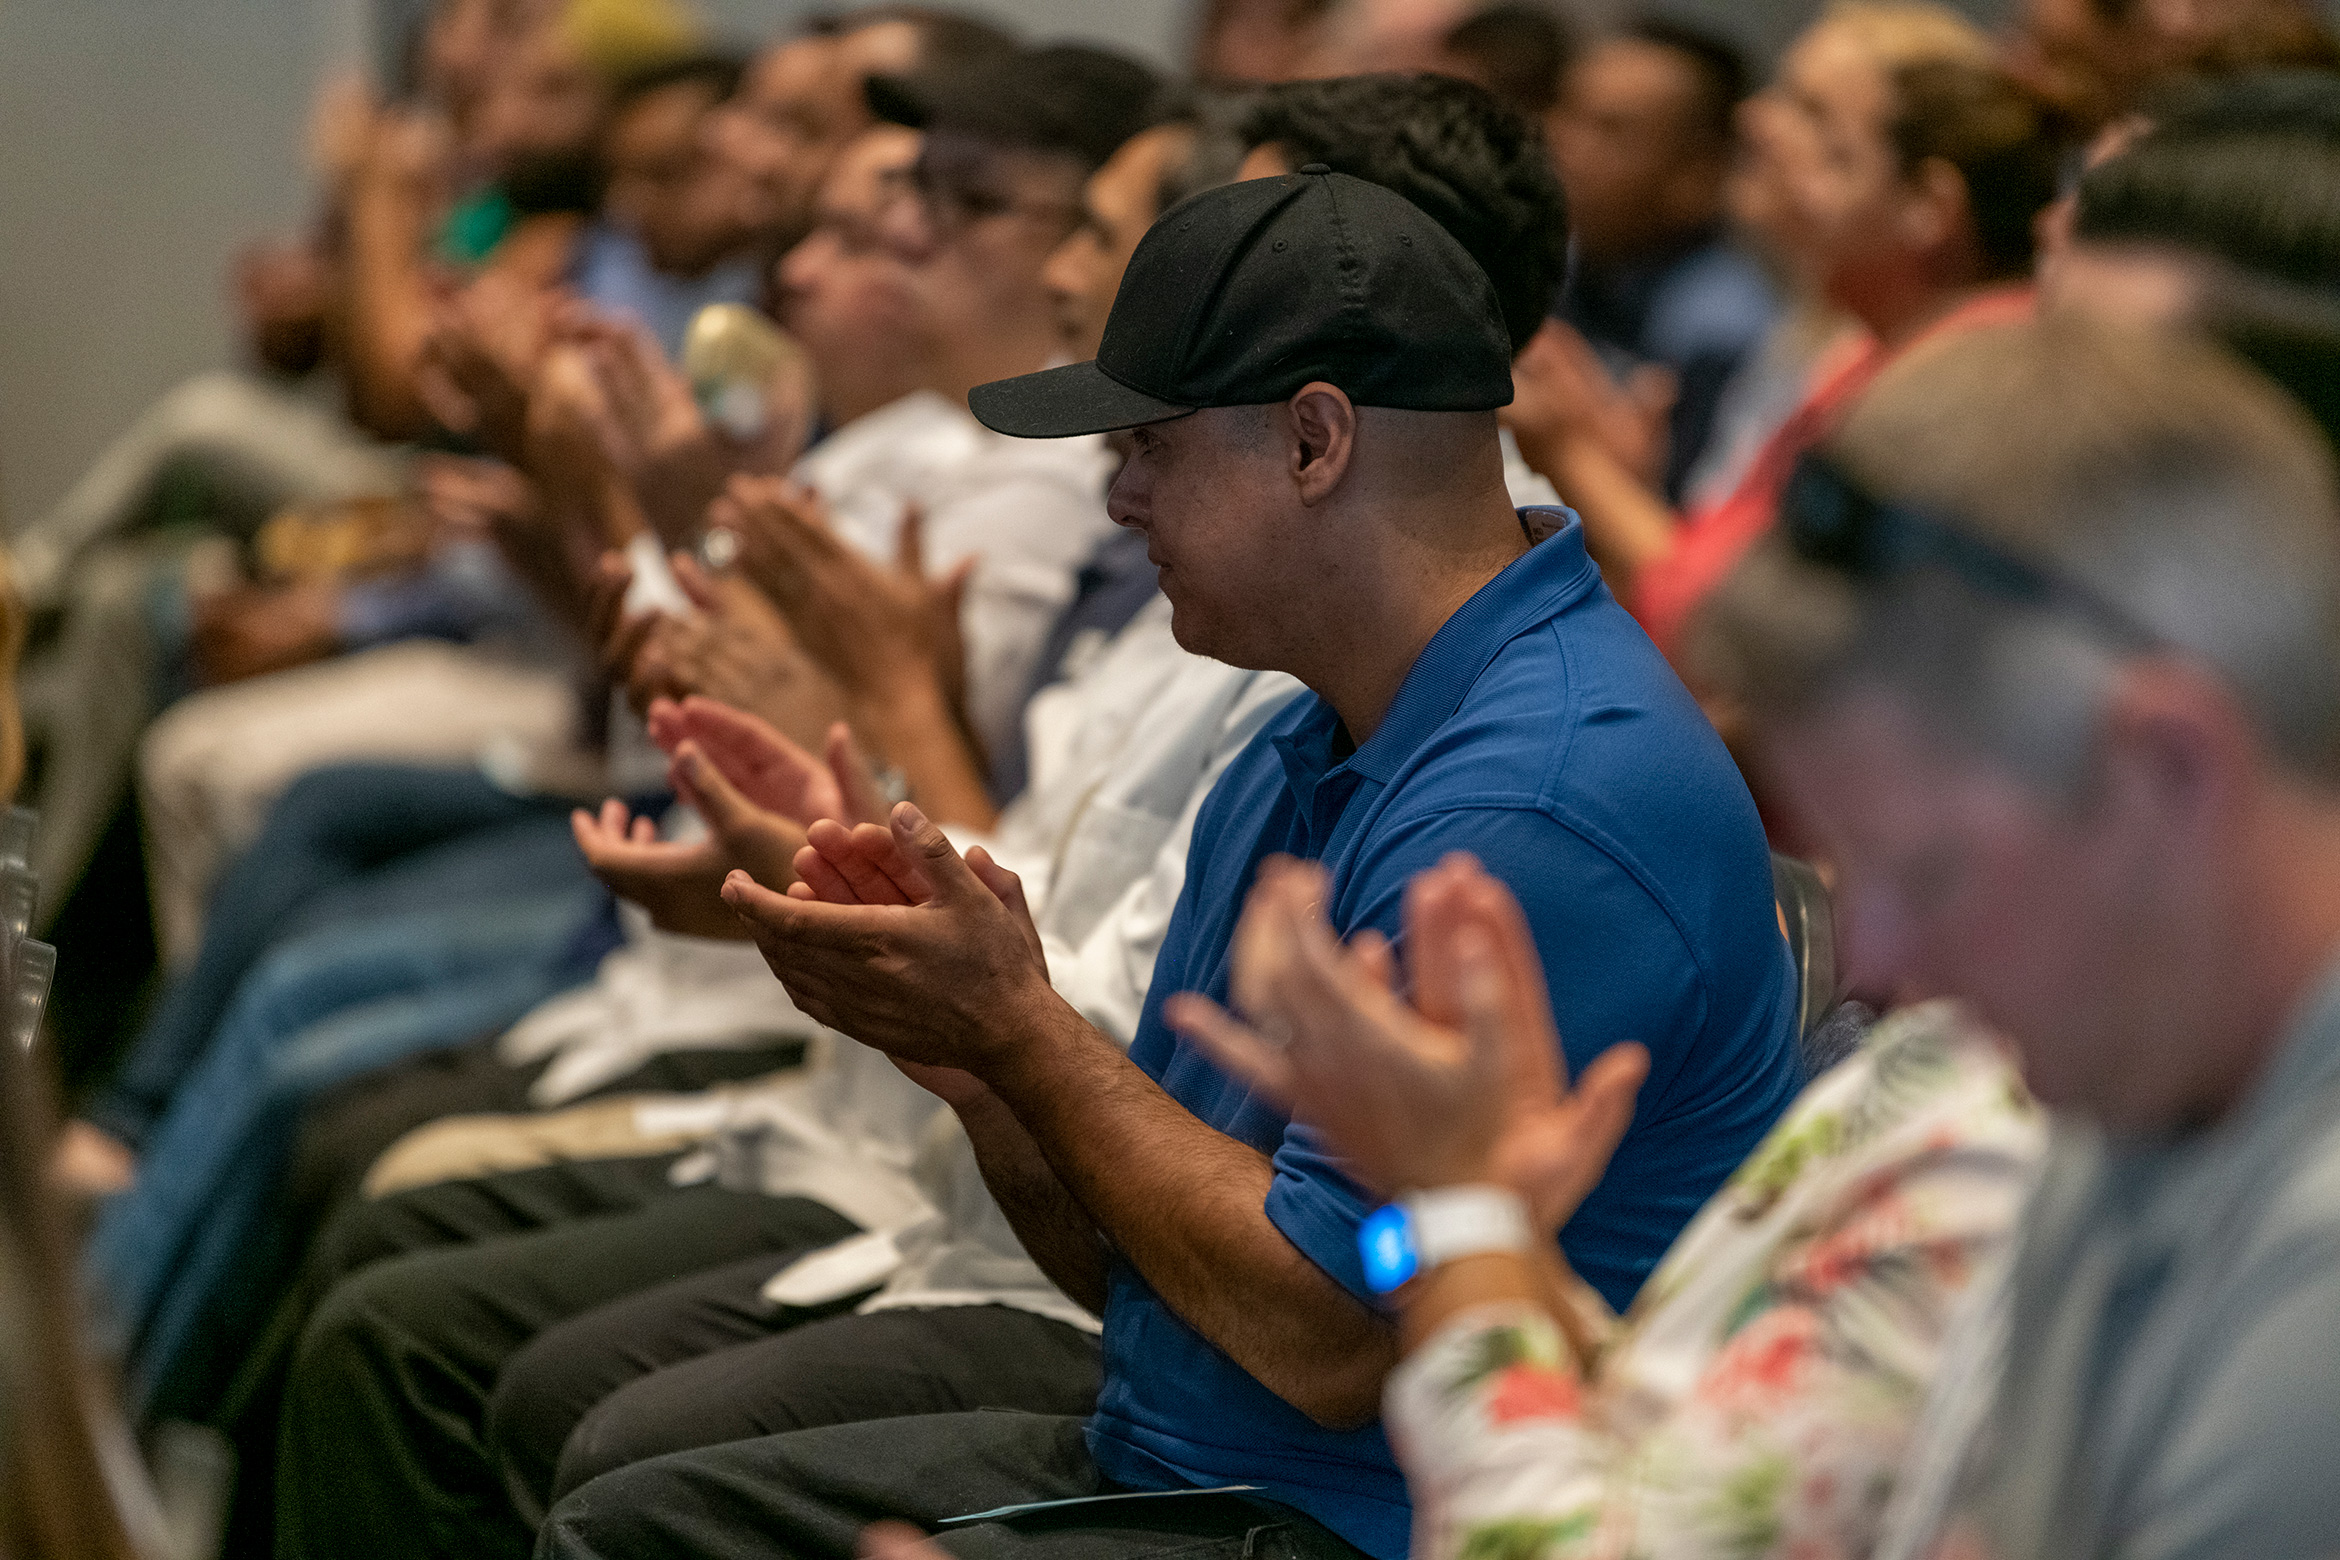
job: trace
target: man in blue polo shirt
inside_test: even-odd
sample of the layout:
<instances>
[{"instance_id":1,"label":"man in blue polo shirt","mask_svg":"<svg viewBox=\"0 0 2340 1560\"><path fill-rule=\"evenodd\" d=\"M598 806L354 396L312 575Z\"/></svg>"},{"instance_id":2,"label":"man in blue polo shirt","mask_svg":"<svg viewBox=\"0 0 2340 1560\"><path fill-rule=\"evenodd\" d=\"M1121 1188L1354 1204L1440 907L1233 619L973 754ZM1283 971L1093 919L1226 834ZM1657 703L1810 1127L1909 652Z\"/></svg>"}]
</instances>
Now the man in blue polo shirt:
<instances>
[{"instance_id":1,"label":"man in blue polo shirt","mask_svg":"<svg viewBox=\"0 0 2340 1560\"><path fill-rule=\"evenodd\" d=\"M1225 998L1234 925L1260 861L1278 851L1323 859L1337 928L1395 936L1408 880L1452 850L1473 851L1519 895L1538 939L1572 1067L1629 1038L1653 1059L1635 1122L1606 1179L1562 1232L1571 1265L1621 1307L1685 1221L1753 1145L1799 1085L1790 1032L1794 993L1756 813L1720 743L1654 649L1603 588L1569 513L1510 509L1492 410L1509 400L1508 341L1489 281L1441 228L1393 193L1315 166L1198 195L1165 215L1132 259L1096 361L981 388L971 404L991 427L1033 437L1128 427L1135 448L1111 496L1114 518L1146 533L1182 645L1239 665L1291 671L1312 689L1236 759L1205 806L1138 1036L1126 1057L1053 993L1015 881L977 852L962 860L913 805L884 828L819 826L788 897L735 875L725 891L803 1011L893 1055L959 1113L997 1198L1036 1262L1105 1321L1106 1386L1089 1421L1006 1414L941 1415L799 1432L639 1464L573 1494L539 1548L551 1555L847 1555L860 1524L888 1514L943 1528L942 1547L959 1555L1404 1554L1410 1510L1375 1413L1395 1339L1361 1272L1355 1231L1375 1202L1302 1130L1266 1108L1165 1028L1160 1005L1182 989Z\"/></svg>"}]
</instances>

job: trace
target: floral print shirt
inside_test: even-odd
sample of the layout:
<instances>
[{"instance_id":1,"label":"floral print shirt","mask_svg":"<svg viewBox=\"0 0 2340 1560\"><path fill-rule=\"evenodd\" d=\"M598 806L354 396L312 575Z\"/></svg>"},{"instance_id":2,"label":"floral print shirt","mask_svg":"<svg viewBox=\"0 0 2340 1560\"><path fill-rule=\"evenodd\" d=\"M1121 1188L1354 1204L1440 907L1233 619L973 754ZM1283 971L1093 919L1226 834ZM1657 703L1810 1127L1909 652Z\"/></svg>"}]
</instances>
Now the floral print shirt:
<instances>
[{"instance_id":1,"label":"floral print shirt","mask_svg":"<svg viewBox=\"0 0 2340 1560\"><path fill-rule=\"evenodd\" d=\"M1599 1345L1589 1366L1573 1359L1554 1320L1532 1304L1485 1305L1456 1316L1400 1366L1387 1387L1387 1423L1412 1487L1419 1560L1847 1560L1868 1555L1950 1320L1970 1284L2000 1258L2044 1145L2044 1124L1999 1048L1949 1004L1924 1004L1885 1019L1862 1050L1815 1081L1676 1243L1622 1321L1580 1284L1572 1301Z\"/></svg>"}]
</instances>

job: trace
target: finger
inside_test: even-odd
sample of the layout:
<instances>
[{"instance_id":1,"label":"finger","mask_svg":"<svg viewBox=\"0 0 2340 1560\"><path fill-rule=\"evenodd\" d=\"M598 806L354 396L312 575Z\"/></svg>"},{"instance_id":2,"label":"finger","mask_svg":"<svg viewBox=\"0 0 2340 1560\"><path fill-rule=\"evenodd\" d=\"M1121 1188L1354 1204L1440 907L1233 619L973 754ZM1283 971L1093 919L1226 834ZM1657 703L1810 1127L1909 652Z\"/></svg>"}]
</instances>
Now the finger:
<instances>
[{"instance_id":1,"label":"finger","mask_svg":"<svg viewBox=\"0 0 2340 1560\"><path fill-rule=\"evenodd\" d=\"M893 809L888 820L891 832L936 898L981 904L989 902L991 892L976 878L940 826L934 823L913 803L905 800Z\"/></svg>"},{"instance_id":2,"label":"finger","mask_svg":"<svg viewBox=\"0 0 2340 1560\"><path fill-rule=\"evenodd\" d=\"M749 833L766 827L773 815L744 796L694 742L686 741L676 752L670 775L688 802L716 836L730 846Z\"/></svg>"},{"instance_id":3,"label":"finger","mask_svg":"<svg viewBox=\"0 0 2340 1560\"><path fill-rule=\"evenodd\" d=\"M823 850L866 903L918 905L932 897L930 888L912 871L890 830L876 825L859 825L847 831L842 849L834 853Z\"/></svg>"},{"instance_id":4,"label":"finger","mask_svg":"<svg viewBox=\"0 0 2340 1560\"><path fill-rule=\"evenodd\" d=\"M1170 996L1162 1013L1172 1028L1203 1051L1215 1064L1289 1115L1296 1105L1294 1069L1290 1060L1215 1003L1191 992Z\"/></svg>"},{"instance_id":5,"label":"finger","mask_svg":"<svg viewBox=\"0 0 2340 1560\"><path fill-rule=\"evenodd\" d=\"M1458 889L1467 906L1465 913L1482 932L1501 965L1508 1024L1513 1036L1506 1086L1522 1098L1554 1098L1566 1088L1566 1065L1541 963L1525 914L1510 890L1473 861L1457 868Z\"/></svg>"},{"instance_id":6,"label":"finger","mask_svg":"<svg viewBox=\"0 0 2340 1560\"><path fill-rule=\"evenodd\" d=\"M827 740L827 758L831 773L837 784L847 823L874 822L886 816L886 804L878 788L874 766L860 747L848 723L839 720L830 727Z\"/></svg>"},{"instance_id":7,"label":"finger","mask_svg":"<svg viewBox=\"0 0 2340 1560\"><path fill-rule=\"evenodd\" d=\"M1396 985L1396 958L1388 940L1377 929L1368 927L1351 939L1349 944L1355 967L1361 975L1384 990L1394 992Z\"/></svg>"},{"instance_id":8,"label":"finger","mask_svg":"<svg viewBox=\"0 0 2340 1560\"><path fill-rule=\"evenodd\" d=\"M808 844L797 851L793 865L798 881L790 890L793 897L809 897L833 904L857 904L863 902L851 885L820 849ZM795 887L803 887L804 895L795 895Z\"/></svg>"},{"instance_id":9,"label":"finger","mask_svg":"<svg viewBox=\"0 0 2340 1560\"><path fill-rule=\"evenodd\" d=\"M672 758L677 747L689 737L682 704L670 698L662 696L652 700L643 716L653 744Z\"/></svg>"},{"instance_id":10,"label":"finger","mask_svg":"<svg viewBox=\"0 0 2340 1560\"><path fill-rule=\"evenodd\" d=\"M678 584L688 599L701 610L710 613L718 611L721 605L714 582L696 557L685 551L677 550L670 554L670 566Z\"/></svg>"},{"instance_id":11,"label":"finger","mask_svg":"<svg viewBox=\"0 0 2340 1560\"><path fill-rule=\"evenodd\" d=\"M864 1529L858 1540L859 1560L948 1560L944 1553L928 1542L925 1535L915 1528L900 1522L879 1522Z\"/></svg>"},{"instance_id":12,"label":"finger","mask_svg":"<svg viewBox=\"0 0 2340 1560\"><path fill-rule=\"evenodd\" d=\"M965 858L970 870L1004 905L1022 915L1029 917L1031 912L1026 893L1019 874L1000 865L983 846L971 848Z\"/></svg>"}]
</instances>

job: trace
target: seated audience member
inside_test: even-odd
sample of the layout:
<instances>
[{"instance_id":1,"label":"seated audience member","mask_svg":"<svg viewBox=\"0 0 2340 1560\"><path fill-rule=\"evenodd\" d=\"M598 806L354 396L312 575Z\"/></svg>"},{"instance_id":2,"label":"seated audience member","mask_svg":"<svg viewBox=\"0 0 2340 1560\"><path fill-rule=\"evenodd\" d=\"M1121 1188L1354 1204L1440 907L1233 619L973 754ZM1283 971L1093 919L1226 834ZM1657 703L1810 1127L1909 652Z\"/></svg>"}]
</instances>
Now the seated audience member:
<instances>
[{"instance_id":1,"label":"seated audience member","mask_svg":"<svg viewBox=\"0 0 2340 1560\"><path fill-rule=\"evenodd\" d=\"M1102 526L1100 441L1089 439L1041 455L972 426L951 397L987 374L1049 360L1053 314L1037 272L1070 220L1069 200L1089 162L1144 114L1154 84L1138 66L1098 51L1057 47L999 63L956 105L936 108L918 173L945 182L901 215L901 183L863 165L853 240L908 224L907 265L878 244L867 256L900 272L922 388L901 412L881 407L807 460L848 486L890 476L927 507L930 534L946 561L969 555L998 577L970 588L965 611L967 687L978 710L999 707L995 687L1024 681L1046 624L1025 628L1033 607L1070 594L1052 559L1081 550ZM494 1473L455 1427L410 1449L386 1434L378 1448L318 1428L350 1424L348 1378L385 1345L484 1358L519 1347L533 1330L677 1273L675 1241L634 1240L626 1263L551 1260L552 1247L611 1230L557 1229L542 1204L501 1206L486 1218L438 1221L416 1231L410 1205L355 1207L318 1258L323 1276L402 1251L336 1293L308 1328L288 1391L279 1500L286 1543L351 1543L348 1523L335 1520L356 1487L374 1489L387 1544L409 1488L497 1491ZM773 1217L729 1220L699 1266L826 1242L862 1224L890 1225L906 1213L908 1151L932 1102L896 1081L908 1104L854 1094L850 1075L807 1081L813 1098L776 1113L791 1124L814 1120L807 1142L774 1152L753 1196ZM593 1208L619 1216L667 1189L664 1162L595 1180ZM508 1512L491 1511L469 1526L452 1514L435 1538L454 1554L516 1528ZM499 1292L497 1329L449 1328L448 1292ZM765 496L749 485L713 512L732 527L752 527ZM900 521L868 504L839 511L850 522ZM826 250L806 260L803 281L839 258ZM698 885L708 911L724 915L710 879ZM805 501L780 491L770 501L804 509ZM462 1250L414 1250L463 1238ZM397 1395L399 1381L379 1380L375 1391Z\"/></svg>"},{"instance_id":2,"label":"seated audience member","mask_svg":"<svg viewBox=\"0 0 2340 1560\"><path fill-rule=\"evenodd\" d=\"M1551 1560L1630 1555L1672 1560L1726 1554L1747 1531L1764 1533L1763 1552L1866 1555L1958 1304L1999 1262L2042 1146L2041 1123L2001 1047L1944 1004L1907 1009L1880 1025L1861 1050L1817 1080L1683 1234L1622 1319L1554 1262L1546 1240L1598 1178L1630 1114L1643 1063L1631 1045L1602 1056L1574 1085L1553 1073L1554 1032L1533 946L1509 896L1473 862L1433 868L1409 893L1403 1001L1377 962L1326 935L1320 870L1287 864L1264 875L1247 908L1232 984L1250 1029L1200 998L1172 1005L1170 1019L1229 1069L1317 1129L1366 1186L1400 1198L1416 1266L1398 1293L1405 1359L1386 1393L1392 1433L1415 1505L1417 1560L1520 1550ZM1478 1209L1493 1216L1485 1243L1455 1239Z\"/></svg>"},{"instance_id":3,"label":"seated audience member","mask_svg":"<svg viewBox=\"0 0 2340 1560\"><path fill-rule=\"evenodd\" d=\"M1125 531L1099 555L1095 594L1060 621L1054 645L1111 632L1103 646L1053 671L1064 683L1036 695L1027 716L1032 783L984 837L985 848L1024 871L1057 990L1118 1043L1133 1034L1169 910L1179 896L1192 817L1219 770L1292 686L1286 678L1245 673L1177 649L1139 534ZM500 1370L488 1427L511 1488L562 1494L601 1472L660 1453L841 1417L838 1384L865 1354L848 1322L805 1324L809 1313L733 1305L709 1328L707 1294L762 1284L770 1262L667 1287L548 1329ZM974 1406L972 1340L1009 1322L939 1314L942 1307L990 1304L1093 1329L1093 1320L1035 1269L986 1192L963 1132L949 1118L928 1127L913 1169L934 1214L897 1235L901 1265L861 1310L886 1314L896 1348L936 1327L965 1359L926 1367L927 1409ZM1089 181L1082 224L1051 259L1048 273L1075 348L1093 351L1127 259L1156 212L1187 186L1218 183L1234 162L1207 109L1196 123L1172 122L1135 137ZM1515 208L1524 227L1565 228L1557 184L1514 188L1518 159L1542 160L1533 139L1505 135L1499 117L1453 114L1484 99L1462 87L1425 95L1416 79L1391 77L1375 111L1371 93L1350 99L1359 122L1414 117L1420 161L1374 157L1391 188L1457 195L1474 212ZM406 1143L377 1166L369 1186L446 1165L469 1142L496 1153L543 1153L589 1118L580 1110L572 1120L449 1122ZM910 744L905 778L948 826L981 822L980 769L950 720L929 713L936 730ZM1520 302L1530 329L1552 280L1535 247L1490 245L1482 251L1505 305ZM901 709L939 712L945 705L928 667L925 686L896 687L885 698ZM794 1114L764 1124L757 1109L735 1112L726 1139L751 1126L796 1135ZM778 1329L784 1336L683 1361L692 1353ZM1046 1380L1035 1371L1015 1405L1041 1409ZM641 1383L611 1390L657 1360L667 1365ZM854 1084L863 1093L892 1075L884 1069ZM1094 1359L1086 1371L1082 1412L1094 1393ZM1137 613L1120 626L1115 601L1130 601ZM901 622L889 637L912 637L918 624Z\"/></svg>"},{"instance_id":4,"label":"seated audience member","mask_svg":"<svg viewBox=\"0 0 2340 1560\"><path fill-rule=\"evenodd\" d=\"M1555 9L1538 4L1510 1L1484 5L1450 27L1425 67L1435 73L1471 81L1530 123L1541 123L1552 110L1574 46L1570 28Z\"/></svg>"},{"instance_id":5,"label":"seated audience member","mask_svg":"<svg viewBox=\"0 0 2340 1560\"><path fill-rule=\"evenodd\" d=\"M889 1509L928 1523L1018 1501L1196 1489L1176 1505L1111 1500L1054 1519L1055 1541L1092 1553L1152 1553L1265 1529L1294 1554L1402 1553L1409 1514L1373 1410L1395 1340L1366 1300L1354 1242L1362 1202L1312 1138L1245 1095L1162 1027L1162 997L1193 986L1221 992L1233 921L1253 867L1268 850L1296 848L1331 859L1343 928L1393 931L1403 882L1449 848L1475 848L1517 872L1580 1047L1630 1033L1653 1039L1666 1092L1566 1237L1578 1267L1621 1301L1721 1170L1713 1156L1750 1147L1794 1088L1785 963L1752 805L1688 698L1600 588L1569 516L1510 508L1492 413L1508 396L1509 335L1484 272L1415 206L1349 176L1321 170L1223 187L1167 212L1132 258L1096 363L985 388L974 403L992 423L1033 436L1132 426L1136 447L1112 494L1115 516L1147 534L1181 645L1239 664L1283 667L1314 685L1231 764L1197 817L1186 877L1128 1057L1050 991L1015 881L984 856L962 859L915 807L896 809L891 831L815 828L795 899L734 875L726 886L800 1008L909 1064L954 1107L1022 1243L1064 1291L1105 1318L1105 1383L1094 1417L948 1415L806 1431L645 1462L585 1485L553 1512L540 1547L556 1556L642 1549L844 1555L864 1518ZM946 1545L1013 1545L1012 1519L965 1529ZM1327 254L1349 261L1353 287L1327 286Z\"/></svg>"},{"instance_id":6,"label":"seated audience member","mask_svg":"<svg viewBox=\"0 0 2340 1560\"><path fill-rule=\"evenodd\" d=\"M2220 5L2192 7L2089 3L2079 0L2027 0L2015 10L2004 52L2006 67L2082 132L2091 133L2149 105L2157 88L2191 73L2216 74L2279 66L2340 69L2340 53L2325 17L2308 0L2228 0Z\"/></svg>"},{"instance_id":7,"label":"seated audience member","mask_svg":"<svg viewBox=\"0 0 2340 1560\"><path fill-rule=\"evenodd\" d=\"M1397 190L1451 233L1496 281L1499 306L1516 355L1534 339L1568 266L1569 223L1552 220L1567 199L1533 127L1480 88L1438 74L1384 74L1282 83L1261 91L1240 118L1239 131L1250 148L1240 173L1252 178L1289 174L1313 162ZM1557 491L1523 460L1508 427L1499 430L1506 486L1521 507L1559 503Z\"/></svg>"},{"instance_id":8,"label":"seated audience member","mask_svg":"<svg viewBox=\"0 0 2340 1560\"><path fill-rule=\"evenodd\" d=\"M2042 308L2082 310L2120 321L2195 318L2226 300L2308 301L2330 297L2340 282L2340 86L2340 74L2273 72L2238 77L2188 93L2136 138L2082 176L2073 202L2068 237L2041 260Z\"/></svg>"},{"instance_id":9,"label":"seated audience member","mask_svg":"<svg viewBox=\"0 0 2340 1560\"><path fill-rule=\"evenodd\" d=\"M1779 428L1728 499L1678 518L1598 440L1568 436L1564 401L1553 420L1529 412L1515 417L1523 450L1584 515L1588 538L1613 588L1662 648L1675 650L1688 613L1771 522L1786 473L1884 363L1915 339L2028 310L2033 217L2052 195L2056 153L2039 113L2010 81L1985 67L1921 54L1914 63L1894 65L1869 46L1872 8L1856 3L1825 14L1785 56L1774 85L1752 100L1743 118L1752 157L1781 162L1814 267L1830 297L1871 331L1871 347L1812 386L1798 410ZM1525 401L1540 396L1540 366L1533 352L1523 367Z\"/></svg>"},{"instance_id":10,"label":"seated audience member","mask_svg":"<svg viewBox=\"0 0 2340 1560\"><path fill-rule=\"evenodd\" d=\"M1643 21L1595 45L1570 68L1550 130L1555 164L1569 195L1575 245L1573 268L1554 312L1593 345L1620 380L1646 367L1660 368L1659 405L1670 395L1661 489L1669 503L1680 504L1685 477L1704 452L1723 390L1770 327L1776 309L1769 282L1724 233L1724 185L1734 151L1736 114L1747 89L1745 64L1731 45L1673 22Z\"/></svg>"},{"instance_id":11,"label":"seated audience member","mask_svg":"<svg viewBox=\"0 0 2340 1560\"><path fill-rule=\"evenodd\" d=\"M2052 1115L2044 1178L2027 1211L2004 1303L2005 1365L1957 1381L1985 1399L1979 1440L1942 1475L1961 1533L1946 1552L2002 1556L2324 1555L2340 1525L2340 1495L2327 1475L2340 1414L2328 1340L2340 1326L2340 1025L2332 974L2340 939L2340 808L2332 800L2340 718L2340 514L2331 453L2293 404L2211 349L2063 320L1982 330L1930 345L1887 373L1792 488L1784 525L1714 600L1699 652L1754 714L1758 757L1837 863L1848 956L1868 984L1958 996L2015 1043L2027 1084Z\"/></svg>"}]
</instances>

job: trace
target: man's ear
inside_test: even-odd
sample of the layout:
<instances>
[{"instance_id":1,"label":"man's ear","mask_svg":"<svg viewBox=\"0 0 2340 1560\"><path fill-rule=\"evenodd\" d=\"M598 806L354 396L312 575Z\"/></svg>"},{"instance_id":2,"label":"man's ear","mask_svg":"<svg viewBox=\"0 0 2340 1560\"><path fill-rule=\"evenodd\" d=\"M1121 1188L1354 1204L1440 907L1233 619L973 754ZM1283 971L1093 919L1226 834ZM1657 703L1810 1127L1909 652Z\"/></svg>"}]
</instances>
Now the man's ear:
<instances>
[{"instance_id":1,"label":"man's ear","mask_svg":"<svg viewBox=\"0 0 2340 1560\"><path fill-rule=\"evenodd\" d=\"M1344 392L1326 382L1310 382L1285 403L1292 442L1287 454L1290 473L1303 505L1320 504L1336 490L1354 458L1359 414Z\"/></svg>"},{"instance_id":2,"label":"man's ear","mask_svg":"<svg viewBox=\"0 0 2340 1560\"><path fill-rule=\"evenodd\" d=\"M1925 159L1908 179L1909 194L1903 205L1900 223L1908 247L1931 254L1939 253L1967 225L1970 212L1969 194L1963 174L1949 161L1938 157Z\"/></svg>"},{"instance_id":3,"label":"man's ear","mask_svg":"<svg viewBox=\"0 0 2340 1560\"><path fill-rule=\"evenodd\" d=\"M2123 669L2106 706L2100 737L2099 804L2131 815L2129 819L2170 843L2212 852L2227 850L2254 774L2264 765L2260 740L2247 714L2224 684L2190 667L2143 661Z\"/></svg>"}]
</instances>

